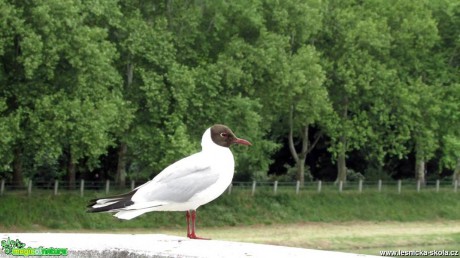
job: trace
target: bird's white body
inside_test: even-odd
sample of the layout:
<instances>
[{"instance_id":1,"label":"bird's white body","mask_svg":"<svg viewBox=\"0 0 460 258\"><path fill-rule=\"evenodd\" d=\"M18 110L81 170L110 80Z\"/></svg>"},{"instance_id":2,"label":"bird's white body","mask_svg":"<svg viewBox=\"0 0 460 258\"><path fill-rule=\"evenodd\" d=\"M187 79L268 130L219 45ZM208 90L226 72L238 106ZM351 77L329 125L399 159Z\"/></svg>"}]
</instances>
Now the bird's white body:
<instances>
[{"instance_id":1,"label":"bird's white body","mask_svg":"<svg viewBox=\"0 0 460 258\"><path fill-rule=\"evenodd\" d=\"M229 148L220 146L212 142L210 128L203 135L201 144L202 146L202 151L182 159L172 164L166 168L152 180L136 188L136 192L132 195L131 200L133 204L126 207L117 209L111 211L118 212L114 215L121 219L131 219L147 212L156 211L182 211L195 210L200 206L209 202L220 196L227 188L231 183L234 173L234 158L232 153ZM108 198L98 200L92 208L97 208L107 206L114 203L118 200Z\"/></svg>"}]
</instances>

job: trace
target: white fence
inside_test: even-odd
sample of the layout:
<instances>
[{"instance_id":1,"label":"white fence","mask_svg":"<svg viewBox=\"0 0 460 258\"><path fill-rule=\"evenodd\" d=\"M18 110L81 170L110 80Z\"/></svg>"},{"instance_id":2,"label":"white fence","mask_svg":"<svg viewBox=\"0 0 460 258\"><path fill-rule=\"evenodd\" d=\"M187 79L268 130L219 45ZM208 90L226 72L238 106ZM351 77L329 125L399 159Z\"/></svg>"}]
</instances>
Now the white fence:
<instances>
[{"instance_id":1,"label":"white fence","mask_svg":"<svg viewBox=\"0 0 460 258\"><path fill-rule=\"evenodd\" d=\"M284 192L287 190L298 194L305 191L321 193L334 191L340 193L354 191L360 193L366 191L389 192L393 192L400 193L404 191L414 191L418 192L427 191L432 191L437 192L447 190L457 192L459 183L458 181L442 181L438 180L434 181L428 181L423 184L421 181L404 181L400 180L394 181L385 181L381 180L375 181L368 181L360 180L356 182L326 182L320 180L313 182L306 182L305 185L301 186L299 181L295 182L280 182L276 181L272 182L259 182L253 181L252 183L244 182L234 182L229 187L227 192L230 194L233 188L242 188L250 191L251 195L255 195L259 188L260 189L265 192L270 191L274 194L277 194L280 190Z\"/></svg>"},{"instance_id":2,"label":"white fence","mask_svg":"<svg viewBox=\"0 0 460 258\"><path fill-rule=\"evenodd\" d=\"M335 192L339 193L346 192L388 192L401 193L405 191L417 191L415 192L430 191L438 192L441 191L449 191L458 192L459 181L427 181L423 183L420 181L407 181L397 180L385 181L381 180L375 181L363 181L365 180L343 182L341 181L337 183L318 180L313 182L306 182L302 186L299 181L290 182L268 181L234 182L227 188L227 195L235 191L244 191L249 193L253 196L259 192L276 194L280 192L291 192L297 194L304 192ZM91 181L79 180L71 189L68 182L56 180L52 181L36 181L29 180L26 186L18 187L7 183L3 178L0 182L0 196L8 192L22 192L25 190L29 196L35 191L48 191L54 195L58 195L60 191L69 192L76 192L83 196L85 195L85 191L95 191L99 192L103 191L107 194L114 192L126 191L131 190L145 182L136 183L135 181L127 182L127 185L123 187L116 185L110 180L102 181Z\"/></svg>"}]
</instances>

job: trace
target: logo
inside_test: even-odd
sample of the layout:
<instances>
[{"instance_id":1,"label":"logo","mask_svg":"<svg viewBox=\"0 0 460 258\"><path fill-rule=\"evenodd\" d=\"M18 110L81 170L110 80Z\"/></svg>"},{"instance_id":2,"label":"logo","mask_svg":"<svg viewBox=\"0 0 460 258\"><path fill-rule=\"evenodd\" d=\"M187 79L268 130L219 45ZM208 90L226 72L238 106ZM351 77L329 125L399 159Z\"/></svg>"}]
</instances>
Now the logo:
<instances>
[{"instance_id":1,"label":"logo","mask_svg":"<svg viewBox=\"0 0 460 258\"><path fill-rule=\"evenodd\" d=\"M1 245L2 249L6 255L21 256L67 256L68 252L68 248L54 248L52 247L48 248L44 248L43 246L37 247L39 248L26 247L26 244L22 242L18 239L12 241L8 236L8 239L1 241Z\"/></svg>"}]
</instances>

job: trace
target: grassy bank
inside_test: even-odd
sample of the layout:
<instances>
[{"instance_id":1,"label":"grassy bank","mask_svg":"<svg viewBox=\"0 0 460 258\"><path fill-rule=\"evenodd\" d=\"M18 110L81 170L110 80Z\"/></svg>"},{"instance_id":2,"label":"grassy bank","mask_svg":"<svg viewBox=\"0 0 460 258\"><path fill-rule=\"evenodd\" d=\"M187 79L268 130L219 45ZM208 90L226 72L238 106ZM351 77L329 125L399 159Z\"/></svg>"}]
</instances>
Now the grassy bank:
<instances>
[{"instance_id":1,"label":"grassy bank","mask_svg":"<svg viewBox=\"0 0 460 258\"><path fill-rule=\"evenodd\" d=\"M270 193L259 193L252 197L246 192L236 192L231 195L224 195L217 200L199 209L198 223L200 227L212 227L244 225L313 222L380 221L398 221L402 222L438 220L460 220L460 208L459 195L448 191L436 193L432 192L407 192L402 194L392 193L320 193L305 193L298 195L290 193L281 193L277 195ZM130 221L119 220L108 214L92 214L84 212L89 199L104 196L100 193L95 193L81 198L75 194L63 193L55 197L48 192L28 197L23 194L10 193L0 198L0 231L30 231L48 229L76 230L89 229L157 228L183 228L185 221L183 212L158 212L146 214Z\"/></svg>"}]
</instances>

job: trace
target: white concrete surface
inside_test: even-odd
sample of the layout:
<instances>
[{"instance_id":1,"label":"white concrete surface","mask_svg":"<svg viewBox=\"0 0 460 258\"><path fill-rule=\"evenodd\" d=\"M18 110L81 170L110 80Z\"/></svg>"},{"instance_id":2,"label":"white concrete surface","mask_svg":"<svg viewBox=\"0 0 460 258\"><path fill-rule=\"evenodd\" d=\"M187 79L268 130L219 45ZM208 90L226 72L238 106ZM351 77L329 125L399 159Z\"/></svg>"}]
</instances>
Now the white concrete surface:
<instances>
[{"instance_id":1,"label":"white concrete surface","mask_svg":"<svg viewBox=\"0 0 460 258\"><path fill-rule=\"evenodd\" d=\"M185 257L268 257L310 257L343 258L352 257L371 257L363 255L289 247L237 242L222 241L214 240L192 240L182 237L157 234L93 234L71 233L0 233L0 241L5 240L9 237L12 241L18 239L28 247L37 248L41 246L45 248L68 248L69 253L69 257ZM0 256L6 256L3 251L0 250Z\"/></svg>"}]
</instances>

